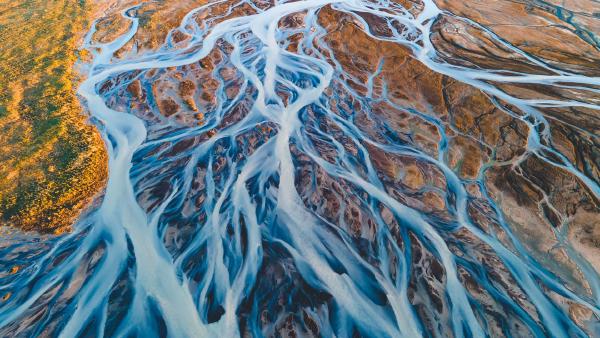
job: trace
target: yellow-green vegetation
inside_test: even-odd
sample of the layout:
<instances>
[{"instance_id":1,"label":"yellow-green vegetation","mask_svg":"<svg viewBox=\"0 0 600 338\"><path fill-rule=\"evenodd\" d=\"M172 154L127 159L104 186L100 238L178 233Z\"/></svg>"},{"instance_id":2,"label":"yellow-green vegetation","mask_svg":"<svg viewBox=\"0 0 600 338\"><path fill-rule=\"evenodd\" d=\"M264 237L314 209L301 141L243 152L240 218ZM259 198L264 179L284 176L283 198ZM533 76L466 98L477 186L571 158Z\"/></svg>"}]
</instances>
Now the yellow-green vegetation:
<instances>
[{"instance_id":1,"label":"yellow-green vegetation","mask_svg":"<svg viewBox=\"0 0 600 338\"><path fill-rule=\"evenodd\" d=\"M104 185L107 169L106 156L99 133L86 120L75 94L76 75L72 70L77 58L77 43L89 24L88 17L92 5L89 1L73 0L0 0L0 224L14 226L26 230L37 230L45 232L60 232L68 229L74 219Z\"/></svg>"}]
</instances>

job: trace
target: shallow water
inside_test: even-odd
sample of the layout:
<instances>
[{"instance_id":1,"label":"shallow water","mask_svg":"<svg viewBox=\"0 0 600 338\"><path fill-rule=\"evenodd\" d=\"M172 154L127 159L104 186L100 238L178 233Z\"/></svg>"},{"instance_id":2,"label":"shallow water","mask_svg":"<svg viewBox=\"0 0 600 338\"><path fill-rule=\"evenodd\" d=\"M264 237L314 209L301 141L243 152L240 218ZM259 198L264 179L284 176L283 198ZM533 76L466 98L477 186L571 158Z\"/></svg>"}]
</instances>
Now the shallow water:
<instances>
[{"instance_id":1,"label":"shallow water","mask_svg":"<svg viewBox=\"0 0 600 338\"><path fill-rule=\"evenodd\" d=\"M81 220L70 235L40 240L18 239L0 247L3 266L25 267L2 277L2 290L11 294L0 309L1 335L114 336L339 336L407 337L428 336L582 336L594 336L599 312L599 277L591 264L566 243L566 251L583 276L583 287L532 254L488 189L485 164L472 179L463 177L450 162L451 139L457 132L432 104L422 109L391 99L394 82L382 76L385 61L396 54L377 56L366 79L360 66L341 59L323 15L349 22L371 40L362 46L367 53L377 42L403 50L427 70L479 90L497 109L524 126L524 151L506 161L515 166L531 157L570 176L596 201L600 198L599 182L553 146L550 124L543 108L583 107L597 112L600 78L550 65L488 32L490 38L525 60L535 71L487 68L456 63L438 51L433 32L444 14L433 1L424 1L418 11L391 2L311 0L266 4L248 2L212 2L187 14L177 30L188 38L176 43L171 34L160 50L113 57L138 31L137 6L121 13L132 23L128 32L108 44L93 42L93 27L83 46L95 55L78 93L105 138L109 156L109 181L100 205ZM215 79L204 91L213 93L200 107L202 121L189 123L160 114L160 92L153 86L177 72ZM427 125L435 139L427 145L395 129L394 121L380 114L379 105ZM385 174L385 160L412 163L433 175L425 185L402 184ZM548 90L576 90L576 98L521 97L502 88L502 84L537 84ZM442 197L439 213L418 201L427 193ZM491 226L484 226L472 210L476 201ZM570 313L574 307L590 314L581 322ZM131 84L136 81L144 94L140 97L131 94ZM479 198L474 198L468 187L480 189ZM540 225L540 231L552 232L552 227ZM458 18L476 27L469 18Z\"/></svg>"}]
</instances>

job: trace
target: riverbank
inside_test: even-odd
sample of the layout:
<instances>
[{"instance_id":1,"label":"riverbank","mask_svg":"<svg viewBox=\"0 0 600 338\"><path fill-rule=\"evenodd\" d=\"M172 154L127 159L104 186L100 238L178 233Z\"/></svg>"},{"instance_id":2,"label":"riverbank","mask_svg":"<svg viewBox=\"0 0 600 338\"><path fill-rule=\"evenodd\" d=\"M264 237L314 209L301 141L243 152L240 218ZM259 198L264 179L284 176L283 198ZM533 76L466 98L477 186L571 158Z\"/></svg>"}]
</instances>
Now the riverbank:
<instances>
[{"instance_id":1,"label":"riverbank","mask_svg":"<svg viewBox=\"0 0 600 338\"><path fill-rule=\"evenodd\" d=\"M80 213L103 188L107 177L107 158L102 140L96 128L89 124L75 93L75 84L78 80L72 68L78 58L77 48L81 37L88 28L96 5L83 1L59 1L21 0L3 4L0 13L0 40L3 46L0 53L0 224L27 230L33 230L48 233L60 233L68 230Z\"/></svg>"}]
</instances>

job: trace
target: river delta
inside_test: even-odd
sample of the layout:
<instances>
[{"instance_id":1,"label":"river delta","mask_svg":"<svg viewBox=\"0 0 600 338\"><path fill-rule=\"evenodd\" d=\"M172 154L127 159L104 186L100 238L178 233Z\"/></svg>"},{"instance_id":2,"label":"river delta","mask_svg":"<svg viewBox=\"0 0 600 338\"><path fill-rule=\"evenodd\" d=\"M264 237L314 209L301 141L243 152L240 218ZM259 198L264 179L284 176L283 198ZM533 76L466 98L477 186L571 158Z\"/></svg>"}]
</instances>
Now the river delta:
<instances>
[{"instance_id":1,"label":"river delta","mask_svg":"<svg viewBox=\"0 0 600 338\"><path fill-rule=\"evenodd\" d=\"M104 140L99 162L88 167L108 175L98 174L71 215L36 221L34 225L6 224L0 242L0 336L280 337L594 337L600 335L600 147L600 6L596 1L316 0L282 1L98 1L73 51L73 87L66 90L79 99L82 115L70 125L88 128ZM85 148L71 156L91 156ZM6 188L0 197L16 194Z\"/></svg>"}]
</instances>

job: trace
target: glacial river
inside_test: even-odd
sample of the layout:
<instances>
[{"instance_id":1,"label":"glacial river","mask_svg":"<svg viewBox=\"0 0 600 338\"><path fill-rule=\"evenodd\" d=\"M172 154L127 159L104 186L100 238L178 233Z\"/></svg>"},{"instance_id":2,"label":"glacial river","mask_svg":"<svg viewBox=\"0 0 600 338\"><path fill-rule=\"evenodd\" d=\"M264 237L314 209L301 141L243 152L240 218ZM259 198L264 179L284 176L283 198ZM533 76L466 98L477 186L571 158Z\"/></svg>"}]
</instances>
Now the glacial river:
<instances>
[{"instance_id":1,"label":"glacial river","mask_svg":"<svg viewBox=\"0 0 600 338\"><path fill-rule=\"evenodd\" d=\"M171 35L160 49L119 59L112 56L134 37L139 25L135 6L121 13L131 23L128 31L113 41L103 44L93 41L94 28L87 34L84 47L94 55L78 93L103 136L109 153L109 180L99 205L76 224L72 234L49 238L17 237L0 251L2 261L27 267L1 279L0 289L12 294L0 308L0 332L5 336L20 333L27 336L141 336L203 337L278 336L287 324L298 336L349 337L408 337L431 336L482 337L493 335L547 337L584 337L592 335L600 310L600 281L594 268L582 256L574 255L590 293L565 286L563 278L540 264L522 244L499 207L487 192L484 167L473 180L462 179L448 163L449 126L439 116L403 107L386 98L385 86L374 89L377 71L368 79L363 92L348 83L362 81L349 73L328 44L326 29L320 23L318 14L326 8L352 19L372 40L400 45L429 70L481 90L507 114L527 125L525 157L535 157L578 178L595 198L600 198L600 185L551 145L550 126L540 108L582 106L599 111L599 104L565 99L520 99L499 88L498 84L538 84L548 87L573 88L598 94L600 79L554 68L490 33L491 39L544 70L544 74L452 64L440 56L429 36L442 11L430 0L415 14L395 2L354 0L303 0L263 6L244 0L240 2L212 2L187 14L177 29L190 38L174 47ZM123 92L136 79L146 91L151 93L153 70L177 69L201 62L217 50L221 56L209 73L217 80L214 105L204 112L204 124L182 126L160 117L157 109L136 110L134 105L123 104ZM374 151L423 163L440 173L444 183L440 189L448 217L442 219L419 209L391 192L372 159ZM376 90L385 103L433 126L439 138L435 153L399 137L371 108ZM348 216L332 217L311 199L325 179L336 187L341 200L334 208L361 218L359 224L348 225ZM477 225L469 208L468 184L477 186L504 238ZM570 317L566 301L592 313L585 327ZM376 123L377 138L358 121L356 109ZM484 266L472 253L485 247L494 267ZM373 236L353 237L352 227L369 228ZM255 13L238 17L229 13L245 5ZM427 278L414 272L425 260L429 261ZM280 22L293 15L302 23L287 27ZM206 16L215 5L230 9ZM387 32L371 27L376 20Z\"/></svg>"}]
</instances>

